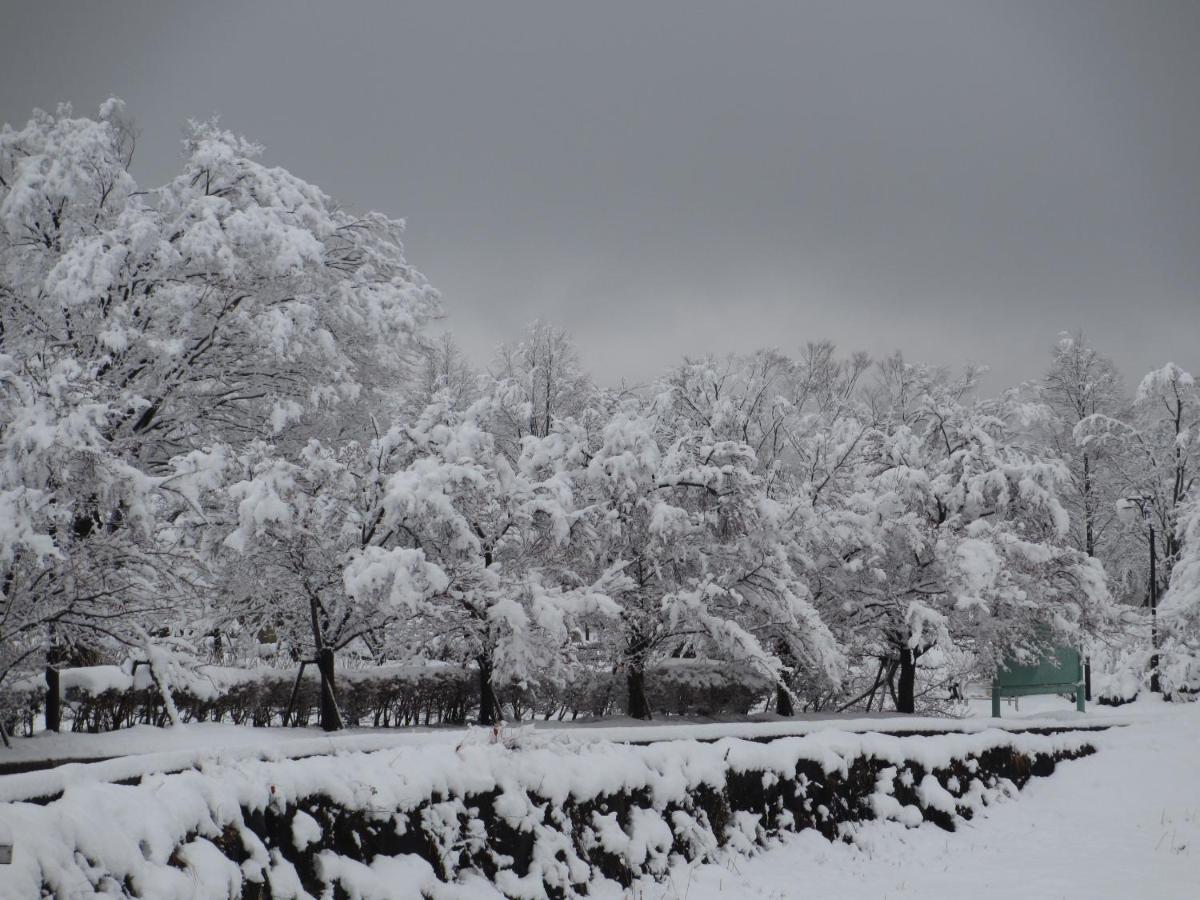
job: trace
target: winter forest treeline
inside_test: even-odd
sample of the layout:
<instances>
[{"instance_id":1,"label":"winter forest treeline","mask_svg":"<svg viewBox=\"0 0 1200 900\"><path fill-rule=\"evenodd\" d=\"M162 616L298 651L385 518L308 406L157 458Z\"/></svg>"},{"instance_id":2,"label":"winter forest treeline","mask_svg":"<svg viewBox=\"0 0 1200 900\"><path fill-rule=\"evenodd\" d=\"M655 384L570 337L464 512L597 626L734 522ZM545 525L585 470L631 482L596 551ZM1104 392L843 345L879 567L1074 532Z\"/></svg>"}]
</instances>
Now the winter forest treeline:
<instances>
[{"instance_id":1,"label":"winter forest treeline","mask_svg":"<svg viewBox=\"0 0 1200 900\"><path fill-rule=\"evenodd\" d=\"M1121 498L1142 497L1157 540L1158 664L1168 694L1200 686L1191 655L1200 651L1200 495L1195 490L1200 393L1190 374L1169 363L1128 387L1112 363L1081 334L1060 338L1038 380L994 397L979 396L976 371L954 373L894 356L875 360L796 334L791 350L665 362L658 382L612 391L583 370L569 335L538 323L478 371L432 325L442 312L437 293L403 255L400 223L377 213L355 214L287 171L264 164L260 148L212 123L189 124L180 174L155 190L138 186L129 172L136 134L121 102L112 100L92 120L63 109L0 132L0 689L45 667L147 659L162 688L182 671L203 665L295 667L299 659L335 659L338 667L415 663L467 665L478 677L477 718L491 722L505 687L569 684L589 672L617 673L630 715L651 716L646 680L665 659L709 660L776 685L779 709L936 709L1003 659L1058 642L1084 646L1102 676L1148 683L1151 665L1147 523L1117 515Z\"/></svg>"}]
</instances>

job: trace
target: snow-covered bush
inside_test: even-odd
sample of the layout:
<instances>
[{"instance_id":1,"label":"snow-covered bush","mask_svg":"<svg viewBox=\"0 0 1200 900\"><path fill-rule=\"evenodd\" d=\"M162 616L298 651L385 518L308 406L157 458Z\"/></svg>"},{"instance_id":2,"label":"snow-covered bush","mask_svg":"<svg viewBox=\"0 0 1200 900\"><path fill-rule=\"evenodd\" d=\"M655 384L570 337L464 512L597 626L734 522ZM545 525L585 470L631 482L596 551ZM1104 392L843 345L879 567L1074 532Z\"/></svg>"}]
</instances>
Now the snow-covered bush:
<instances>
[{"instance_id":1,"label":"snow-covered bush","mask_svg":"<svg viewBox=\"0 0 1200 900\"><path fill-rule=\"evenodd\" d=\"M1142 679L1139 673L1129 668L1124 668L1114 672L1103 673L1098 676L1093 676L1093 695L1099 704L1109 706L1119 706L1135 701L1142 688Z\"/></svg>"},{"instance_id":2,"label":"snow-covered bush","mask_svg":"<svg viewBox=\"0 0 1200 900\"><path fill-rule=\"evenodd\" d=\"M279 725L291 704L291 724L303 725L315 720L320 704L319 672L309 665L297 685L297 670L266 667L243 669L206 665L174 675L170 692L181 722L223 721L256 726ZM345 687L345 712L348 722L382 727L464 721L472 707L477 674L457 666L442 664L409 664L337 671L337 681ZM72 731L100 732L142 724L165 725L169 720L162 695L145 666L130 674L128 664L61 670L60 677L64 720ZM20 722L28 734L34 716L45 703L46 681L40 675L14 682L5 694L10 723Z\"/></svg>"},{"instance_id":3,"label":"snow-covered bush","mask_svg":"<svg viewBox=\"0 0 1200 900\"><path fill-rule=\"evenodd\" d=\"M19 836L12 866L0 883L0 898L97 893L112 897L192 898L199 883L212 898L358 896L397 898L435 896L448 885L469 886L486 896L533 897L579 895L605 879L626 887L640 875L661 876L677 860L707 860L753 852L782 832L813 828L832 839L851 835L858 821L887 817L912 827L927 821L950 830L985 806L1011 796L1033 776L1051 774L1057 762L1093 752L1082 735L1015 735L995 731L910 738L830 732L762 744L729 738L712 743L676 741L640 746L524 738L514 749L500 743L466 742L453 751L440 745L269 762L210 763L201 771L147 776L137 785L79 784L45 804L13 803L0 806L0 821Z\"/></svg>"},{"instance_id":4,"label":"snow-covered bush","mask_svg":"<svg viewBox=\"0 0 1200 900\"><path fill-rule=\"evenodd\" d=\"M335 670L346 725L388 727L461 723L478 716L478 670L453 664L429 662ZM173 672L170 691L179 719L184 722L223 722L259 726L281 725L290 705L289 724L304 725L317 721L321 690L316 666L308 666L297 685L297 669L266 667L247 669L205 665ZM60 675L64 727L76 732L102 732L141 724L166 725L170 720L161 691L144 665L131 674L128 663L61 670ZM700 716L747 713L763 706L775 684L754 671L710 659L663 660L649 667L648 696L662 714ZM561 720L621 714L625 711L624 679L614 671L577 668L563 676L498 682L495 689L496 715L514 722L532 718ZM46 683L41 675L13 681L0 696L0 721L10 733L31 734L46 697Z\"/></svg>"},{"instance_id":5,"label":"snow-covered bush","mask_svg":"<svg viewBox=\"0 0 1200 900\"><path fill-rule=\"evenodd\" d=\"M775 689L775 682L753 668L733 665L721 660L668 658L649 664L646 670L645 696L650 707L663 715L694 716L743 715L763 708ZM626 676L619 671L576 668L567 672L565 678L531 681L523 689L513 685L500 689L501 709L527 708L535 717L560 720L629 713Z\"/></svg>"},{"instance_id":6,"label":"snow-covered bush","mask_svg":"<svg viewBox=\"0 0 1200 900\"><path fill-rule=\"evenodd\" d=\"M1194 701L1200 696L1200 654L1195 647L1178 641L1170 641L1162 650L1160 666L1163 694L1165 699L1183 702Z\"/></svg>"}]
</instances>

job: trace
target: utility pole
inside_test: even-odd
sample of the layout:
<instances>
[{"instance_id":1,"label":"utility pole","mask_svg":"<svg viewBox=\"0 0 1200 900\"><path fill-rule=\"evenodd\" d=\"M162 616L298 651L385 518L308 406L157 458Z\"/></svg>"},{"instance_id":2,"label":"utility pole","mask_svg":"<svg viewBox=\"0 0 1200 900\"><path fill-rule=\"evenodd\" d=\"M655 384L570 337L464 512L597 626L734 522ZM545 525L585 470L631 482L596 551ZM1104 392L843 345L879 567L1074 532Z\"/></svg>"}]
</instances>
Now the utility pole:
<instances>
[{"instance_id":1,"label":"utility pole","mask_svg":"<svg viewBox=\"0 0 1200 900\"><path fill-rule=\"evenodd\" d=\"M1156 572L1156 545L1153 521L1147 513L1146 518L1149 531L1150 555L1150 574L1149 601L1151 616L1151 640L1152 648L1150 689L1152 693L1161 693L1161 688L1159 668L1160 664L1158 631L1157 624L1157 612L1158 590Z\"/></svg>"},{"instance_id":2,"label":"utility pole","mask_svg":"<svg viewBox=\"0 0 1200 900\"><path fill-rule=\"evenodd\" d=\"M1148 529L1150 558L1148 603L1151 616L1151 643L1152 647L1150 689L1152 693L1161 693L1159 642L1157 623L1158 590L1156 566L1157 562L1157 553L1153 514L1153 497L1125 497L1117 501L1117 511L1119 518L1128 526L1135 523L1139 511L1143 522Z\"/></svg>"}]
</instances>

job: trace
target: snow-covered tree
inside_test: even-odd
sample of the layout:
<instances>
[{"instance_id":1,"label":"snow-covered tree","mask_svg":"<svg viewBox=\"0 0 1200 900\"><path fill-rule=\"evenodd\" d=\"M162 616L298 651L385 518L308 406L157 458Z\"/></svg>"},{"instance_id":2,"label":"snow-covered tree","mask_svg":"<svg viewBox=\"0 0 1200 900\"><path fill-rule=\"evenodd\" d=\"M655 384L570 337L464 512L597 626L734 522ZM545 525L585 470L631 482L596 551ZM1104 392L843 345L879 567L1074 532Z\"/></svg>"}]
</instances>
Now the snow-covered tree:
<instances>
[{"instance_id":1,"label":"snow-covered tree","mask_svg":"<svg viewBox=\"0 0 1200 900\"><path fill-rule=\"evenodd\" d=\"M550 433L557 418L580 418L584 412L600 406L600 393L589 375L582 367L574 341L566 331L540 321L534 321L519 341L502 344L497 350L491 373L492 378L503 391L505 399L500 411L504 417L504 433L497 435L511 448L517 447L523 437L530 435L540 437Z\"/></svg>"},{"instance_id":2,"label":"snow-covered tree","mask_svg":"<svg viewBox=\"0 0 1200 900\"><path fill-rule=\"evenodd\" d=\"M841 359L830 342L808 343L796 360L774 350L698 360L687 360L667 377L680 414L693 424L725 439L743 442L754 450L757 471L765 477L768 489L783 495L803 485L813 498L825 491L837 472L850 470L857 446L870 421L857 396L861 377L870 365L864 353Z\"/></svg>"},{"instance_id":3,"label":"snow-covered tree","mask_svg":"<svg viewBox=\"0 0 1200 900\"><path fill-rule=\"evenodd\" d=\"M1081 332L1073 335L1062 335L1056 345L1053 360L1040 385L1039 398L1050 410L1051 416L1044 434L1049 447L1066 463L1070 477L1061 487L1060 500L1071 516L1070 537L1074 545L1088 554L1106 561L1112 559L1119 532L1115 504L1121 493L1115 470L1122 461L1112 459L1109 454L1117 449L1090 442L1084 446L1076 444L1076 426L1093 416L1101 415L1120 420L1128 419L1130 404L1125 392L1123 379L1112 361L1098 352Z\"/></svg>"},{"instance_id":4,"label":"snow-covered tree","mask_svg":"<svg viewBox=\"0 0 1200 900\"><path fill-rule=\"evenodd\" d=\"M1123 505L1136 505L1144 515L1130 515L1129 541L1135 548L1152 535L1155 566L1145 594L1145 604L1150 608L1151 690L1159 690L1158 656L1159 638L1155 597L1163 595L1172 581L1174 568L1181 551L1181 540L1189 531L1181 515L1194 489L1200 465L1200 392L1191 374L1171 362L1143 377L1135 395L1131 420L1127 421L1100 414L1087 418L1076 427L1077 441L1082 447L1095 447L1117 463L1113 465Z\"/></svg>"},{"instance_id":5,"label":"snow-covered tree","mask_svg":"<svg viewBox=\"0 0 1200 900\"><path fill-rule=\"evenodd\" d=\"M85 647L134 646L145 649L148 628L158 632L187 620L180 606L204 593L206 576L195 546L176 524L193 514L199 495L218 483L223 456L195 450L148 474L121 456L107 434L118 414L101 399L103 392L70 360L45 373L27 365L24 359L0 353L0 681L13 670L45 659L53 665L87 658Z\"/></svg>"},{"instance_id":6,"label":"snow-covered tree","mask_svg":"<svg viewBox=\"0 0 1200 900\"><path fill-rule=\"evenodd\" d=\"M1076 428L1078 443L1083 447L1111 453L1121 496L1144 498L1150 504L1159 542L1159 587L1165 587L1179 550L1179 509L1191 494L1200 466L1200 441L1195 440L1200 426L1200 393L1191 374L1171 363L1144 376L1135 395L1131 421L1097 413L1082 421Z\"/></svg>"},{"instance_id":7,"label":"snow-covered tree","mask_svg":"<svg viewBox=\"0 0 1200 900\"><path fill-rule=\"evenodd\" d=\"M1128 531L1122 525L1116 509L1124 488L1120 474L1127 462L1124 448L1115 443L1105 444L1085 441L1077 426L1098 414L1120 421L1130 421L1131 407L1122 376L1113 362L1098 352L1081 331L1074 334L1062 333L1055 345L1052 362L1037 387L1036 396L1051 413L1035 434L1053 454L1062 459L1070 477L1060 485L1059 498L1070 517L1069 538L1075 547L1100 560L1105 569L1109 589L1115 599L1135 598L1140 603L1144 594L1146 559L1143 545L1129 541ZM1093 654L1104 667L1118 650L1098 644L1087 648L1087 673L1090 681Z\"/></svg>"},{"instance_id":8,"label":"snow-covered tree","mask_svg":"<svg viewBox=\"0 0 1200 900\"><path fill-rule=\"evenodd\" d=\"M1171 574L1170 584L1162 603L1162 612L1168 636L1165 658L1168 684L1166 690L1175 693L1182 689L1195 693L1200 687L1200 494L1194 493L1181 505L1178 515L1178 535L1180 553Z\"/></svg>"},{"instance_id":9,"label":"snow-covered tree","mask_svg":"<svg viewBox=\"0 0 1200 900\"><path fill-rule=\"evenodd\" d=\"M774 351L686 361L667 376L676 411L692 428L700 428L717 439L743 443L754 451L754 471L766 496L787 508L786 527L775 538L816 603L825 589L823 556L830 544L821 537L829 510L840 507L844 488L856 472L870 420L858 395L859 380L870 363L862 353L841 359L830 342L808 343L796 359ZM777 709L785 715L793 712L793 687L802 691L806 706L830 695L828 678L810 678L804 667L791 657L786 640L773 648L790 671L778 691Z\"/></svg>"},{"instance_id":10,"label":"snow-covered tree","mask_svg":"<svg viewBox=\"0 0 1200 900\"><path fill-rule=\"evenodd\" d=\"M796 575L788 559L788 536L795 523L791 506L767 496L764 479L755 473L754 449L741 441L720 439L670 388L648 405L628 401L610 420L586 468L587 497L596 513L591 541L592 564L602 570L618 566L629 581L613 598L620 606L619 627L614 630L616 656L627 677L629 714L641 718L650 717L644 682L647 662L665 655L709 656L747 665L776 681L786 674L777 650L786 649L789 658L830 680L838 678L841 660L834 640L810 603L806 585Z\"/></svg>"},{"instance_id":11,"label":"snow-covered tree","mask_svg":"<svg viewBox=\"0 0 1200 900\"><path fill-rule=\"evenodd\" d=\"M794 408L790 398L794 363L783 354L775 351L760 351L746 356L732 355L719 359L712 357L695 360L687 359L669 374L666 381L672 391L676 408L692 427L705 429L726 439L744 443L755 452L755 469L770 482L777 478L782 458L788 452L787 427Z\"/></svg>"},{"instance_id":12,"label":"snow-covered tree","mask_svg":"<svg viewBox=\"0 0 1200 900\"><path fill-rule=\"evenodd\" d=\"M507 421L494 398L484 398L462 411L435 401L414 425L394 428L387 440L403 446L408 461L385 479L376 528L396 539L395 546L385 543L365 548L351 558L344 579L350 596L388 595L437 623L436 655L475 663L479 673L481 722L492 723L498 714L495 683L524 683L542 671L559 675L570 658L573 627L579 617L609 613L615 609L604 592L621 579L604 571L585 584L565 580L560 562L578 518L566 461L559 457L571 444L555 431L543 436L525 435L518 459L512 464L491 429L493 423ZM416 563L427 568L429 589L413 595L412 570Z\"/></svg>"},{"instance_id":13,"label":"snow-covered tree","mask_svg":"<svg viewBox=\"0 0 1200 900\"><path fill-rule=\"evenodd\" d=\"M56 640L69 628L116 634L122 610L145 609L134 594L154 596L156 609L179 598L174 579L187 569L178 560L149 569L148 554L187 554L191 563L200 563L173 517L188 514L199 498L181 486L203 468L199 458L261 441L302 447L323 416L335 412L342 419L405 371L406 352L436 304L436 294L404 258L400 223L378 214L353 215L312 185L260 160L261 148L208 122L189 125L182 173L157 190L141 190L128 171L133 135L121 101L109 100L96 119L74 117L69 107L36 115L22 128L0 130L0 347L11 402L0 413L0 439L7 460L0 474L0 490L23 518L15 533L26 535L0 557L22 567L37 559L36 615L57 622ZM12 610L14 585L27 576L13 570L3 574L5 612ZM82 601L105 604L78 616Z\"/></svg>"},{"instance_id":14,"label":"snow-covered tree","mask_svg":"<svg viewBox=\"0 0 1200 900\"><path fill-rule=\"evenodd\" d=\"M121 105L110 100L100 121L39 114L22 132L6 132L0 152L0 220L6 240L4 343L38 348L33 360L42 368L69 357L112 393L105 399L125 413L110 435L151 466L206 441L272 437L310 410L356 400L395 373L403 351L433 308L435 294L404 259L399 223L376 214L352 215L315 187L258 159L263 149L211 124L193 124L188 133L184 171L161 189L140 192L124 168L120 130L111 124Z\"/></svg>"},{"instance_id":15,"label":"snow-covered tree","mask_svg":"<svg viewBox=\"0 0 1200 900\"><path fill-rule=\"evenodd\" d=\"M398 412L406 419L415 421L428 406L437 400L455 409L465 409L487 392L486 377L476 370L457 343L452 333L446 332L421 346L414 363L412 377L404 383L404 394Z\"/></svg>"},{"instance_id":16,"label":"snow-covered tree","mask_svg":"<svg viewBox=\"0 0 1200 900\"><path fill-rule=\"evenodd\" d=\"M385 438L363 445L354 442L332 447L313 440L295 455L280 455L274 446L261 442L248 447L237 459L225 491L228 527L216 565L223 574L212 620L217 630L271 635L296 657L315 660L322 673L322 725L330 730L341 726L333 682L334 653L348 649L377 649L387 628L439 586L441 575L416 555L405 559L408 590L403 596L363 597L347 591L344 581L346 567L354 556L386 551L393 545L378 527L386 468L394 463L394 450Z\"/></svg>"},{"instance_id":17,"label":"snow-covered tree","mask_svg":"<svg viewBox=\"0 0 1200 900\"><path fill-rule=\"evenodd\" d=\"M1069 519L1056 494L1066 473L1060 462L1022 444L1019 436L1039 410L1018 402L1011 394L994 401L970 401L973 373L954 381L941 371L907 364L897 357L884 362L875 403L882 421L869 437L868 461L859 487L836 517L842 571L831 577L839 595L828 615L872 653L893 663L898 676L895 701L898 711L915 711L917 661L932 648L971 650L986 671L1010 654L1041 649L1053 640L1074 639L1106 622L1108 599L1103 571L1097 562L1065 542Z\"/></svg>"}]
</instances>

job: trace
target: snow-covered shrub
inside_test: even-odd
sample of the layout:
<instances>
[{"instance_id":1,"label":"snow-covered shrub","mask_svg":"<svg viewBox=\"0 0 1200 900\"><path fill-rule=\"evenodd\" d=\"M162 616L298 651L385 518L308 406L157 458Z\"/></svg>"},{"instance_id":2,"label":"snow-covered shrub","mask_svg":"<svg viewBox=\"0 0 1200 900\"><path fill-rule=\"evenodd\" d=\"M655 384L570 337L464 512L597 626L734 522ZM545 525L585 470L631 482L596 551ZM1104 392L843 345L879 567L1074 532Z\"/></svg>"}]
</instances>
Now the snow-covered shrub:
<instances>
[{"instance_id":1,"label":"snow-covered shrub","mask_svg":"<svg viewBox=\"0 0 1200 900\"><path fill-rule=\"evenodd\" d=\"M264 896L300 898L332 896L399 898L438 896L448 883L510 898L576 896L605 878L626 887L637 877L662 875L673 858L702 861L755 850L782 832L813 828L831 839L851 836L860 820L888 817L911 827L927 821L951 830L989 804L1011 796L1033 776L1051 774L1057 762L1093 752L1082 734L1016 735L995 731L916 737L828 732L761 743L732 739L708 743L676 741L640 746L527 738L514 748L481 740L457 747L429 746L288 760L218 763L172 775L151 774L135 785L81 783L45 804L11 803L0 807L0 821L19 837L12 866L0 883L0 897L77 896L192 898L199 882L209 897Z\"/></svg>"},{"instance_id":2,"label":"snow-covered shrub","mask_svg":"<svg viewBox=\"0 0 1200 900\"><path fill-rule=\"evenodd\" d=\"M1117 671L1094 676L1093 695L1099 704L1109 706L1119 706L1135 701L1142 687L1142 679L1138 673L1128 668L1123 668Z\"/></svg>"},{"instance_id":3,"label":"snow-covered shrub","mask_svg":"<svg viewBox=\"0 0 1200 900\"><path fill-rule=\"evenodd\" d=\"M1125 642L1114 645L1098 644L1092 647L1088 654L1091 666L1091 684L1093 697L1097 703L1109 706L1118 706L1134 701L1140 693L1147 688L1152 651L1148 640L1149 635L1140 628L1140 613L1137 620L1130 617L1134 627L1129 627Z\"/></svg>"},{"instance_id":4,"label":"snow-covered shrub","mask_svg":"<svg viewBox=\"0 0 1200 900\"><path fill-rule=\"evenodd\" d=\"M344 718L348 724L377 727L394 727L461 723L478 715L478 671L449 663L425 662L336 670ZM223 721L256 726L280 725L291 701L290 724L303 725L314 721L321 700L317 667L308 665L297 687L297 670L267 667L248 669L204 665L174 672L170 691L181 722ZM64 727L77 732L102 732L141 724L166 725L170 721L161 693L144 664L131 674L128 663L60 670ZM755 671L705 659L673 659L654 664L648 672L649 695L664 714L694 715L743 714L764 703L774 685ZM596 717L624 712L624 680L617 672L572 669L568 677L503 683L496 689L501 711L512 719ZM15 682L0 695L0 720L9 731L32 732L37 714L45 707L46 682L41 675Z\"/></svg>"},{"instance_id":5,"label":"snow-covered shrub","mask_svg":"<svg viewBox=\"0 0 1200 900\"><path fill-rule=\"evenodd\" d=\"M44 709L45 699L45 685L42 679L24 678L6 685L0 691L0 723L8 735L20 733L32 734L39 714Z\"/></svg>"},{"instance_id":6,"label":"snow-covered shrub","mask_svg":"<svg viewBox=\"0 0 1200 900\"><path fill-rule=\"evenodd\" d=\"M774 691L775 683L752 668L716 660L669 658L648 665L645 675L645 692L652 709L663 715L698 716L728 714L743 715L763 706ZM625 674L608 670L575 668L562 680L533 680L524 687L508 686L498 691L502 706L528 708L538 718L557 719L628 714Z\"/></svg>"},{"instance_id":7,"label":"snow-covered shrub","mask_svg":"<svg viewBox=\"0 0 1200 900\"><path fill-rule=\"evenodd\" d=\"M1160 659L1162 686L1163 694L1165 699L1182 702L1195 701L1200 695L1200 655L1194 650L1176 643L1170 643L1165 647Z\"/></svg>"},{"instance_id":8,"label":"snow-covered shrub","mask_svg":"<svg viewBox=\"0 0 1200 900\"><path fill-rule=\"evenodd\" d=\"M302 725L312 721L319 704L319 677L315 666L308 666L297 687L297 670L272 668L241 669L215 666L202 666L177 675L171 691L181 721L219 721L262 726L280 724L296 687L291 722ZM467 717L477 676L465 668L441 664L412 664L337 671L338 681L346 686L346 716L355 723L382 727L463 721ZM144 665L131 675L126 668L111 665L61 670L60 675L64 721L73 732L99 732L142 724L164 725L169 722L161 694ZM4 691L0 712L7 722L30 734L36 714L45 705L45 678L38 676L16 682Z\"/></svg>"}]
</instances>

